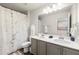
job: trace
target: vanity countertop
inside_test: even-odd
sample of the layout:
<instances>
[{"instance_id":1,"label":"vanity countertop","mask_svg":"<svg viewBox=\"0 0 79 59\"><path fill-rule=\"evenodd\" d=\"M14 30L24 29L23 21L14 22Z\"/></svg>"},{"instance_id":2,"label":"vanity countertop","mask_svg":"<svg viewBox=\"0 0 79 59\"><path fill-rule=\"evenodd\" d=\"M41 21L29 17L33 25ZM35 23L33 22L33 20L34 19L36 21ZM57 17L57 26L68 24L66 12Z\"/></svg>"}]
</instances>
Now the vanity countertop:
<instances>
[{"instance_id":1,"label":"vanity countertop","mask_svg":"<svg viewBox=\"0 0 79 59\"><path fill-rule=\"evenodd\" d=\"M52 38L42 37L35 35L30 37L32 38L36 38L34 39L40 40L51 43L62 46L70 48L77 50L79 50L79 43L74 42L70 41L69 43L69 41L65 41L66 39L65 40L56 38Z\"/></svg>"}]
</instances>

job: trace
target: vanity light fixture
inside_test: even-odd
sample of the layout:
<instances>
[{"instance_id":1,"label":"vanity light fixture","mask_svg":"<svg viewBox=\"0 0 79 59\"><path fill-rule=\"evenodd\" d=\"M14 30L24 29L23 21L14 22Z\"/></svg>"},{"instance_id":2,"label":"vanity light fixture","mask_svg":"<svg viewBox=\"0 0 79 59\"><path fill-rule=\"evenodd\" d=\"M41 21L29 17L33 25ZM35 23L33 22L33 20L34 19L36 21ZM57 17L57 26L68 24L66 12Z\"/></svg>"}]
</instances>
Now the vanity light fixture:
<instances>
[{"instance_id":1,"label":"vanity light fixture","mask_svg":"<svg viewBox=\"0 0 79 59\"><path fill-rule=\"evenodd\" d=\"M50 5L46 7L43 9L43 13L46 14L51 13L51 12L59 10L63 8L63 4L61 3L59 3L55 4L57 3Z\"/></svg>"}]
</instances>

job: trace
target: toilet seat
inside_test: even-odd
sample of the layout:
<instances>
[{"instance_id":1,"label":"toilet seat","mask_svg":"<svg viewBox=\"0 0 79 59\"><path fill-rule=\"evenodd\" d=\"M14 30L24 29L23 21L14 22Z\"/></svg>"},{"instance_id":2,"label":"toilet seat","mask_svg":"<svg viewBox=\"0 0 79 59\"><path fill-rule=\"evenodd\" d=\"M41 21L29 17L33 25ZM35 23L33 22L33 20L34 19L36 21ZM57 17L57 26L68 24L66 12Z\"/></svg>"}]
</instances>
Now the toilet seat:
<instances>
[{"instance_id":1,"label":"toilet seat","mask_svg":"<svg viewBox=\"0 0 79 59\"><path fill-rule=\"evenodd\" d=\"M29 48L27 47L31 46L31 42L25 42L22 44L22 48Z\"/></svg>"}]
</instances>

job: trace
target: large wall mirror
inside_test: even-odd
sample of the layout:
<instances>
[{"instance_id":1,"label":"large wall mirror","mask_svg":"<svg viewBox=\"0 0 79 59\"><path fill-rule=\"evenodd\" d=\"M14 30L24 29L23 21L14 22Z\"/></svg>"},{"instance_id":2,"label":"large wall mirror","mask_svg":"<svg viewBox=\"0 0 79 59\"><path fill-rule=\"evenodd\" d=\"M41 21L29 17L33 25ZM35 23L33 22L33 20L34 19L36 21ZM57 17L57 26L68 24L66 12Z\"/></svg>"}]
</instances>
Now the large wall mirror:
<instances>
[{"instance_id":1,"label":"large wall mirror","mask_svg":"<svg viewBox=\"0 0 79 59\"><path fill-rule=\"evenodd\" d=\"M67 6L69 7L63 8L60 10L52 12L47 14L41 15L38 16L38 31L39 33L50 34L56 35L69 36L71 25L72 21L71 23L71 6Z\"/></svg>"}]
</instances>

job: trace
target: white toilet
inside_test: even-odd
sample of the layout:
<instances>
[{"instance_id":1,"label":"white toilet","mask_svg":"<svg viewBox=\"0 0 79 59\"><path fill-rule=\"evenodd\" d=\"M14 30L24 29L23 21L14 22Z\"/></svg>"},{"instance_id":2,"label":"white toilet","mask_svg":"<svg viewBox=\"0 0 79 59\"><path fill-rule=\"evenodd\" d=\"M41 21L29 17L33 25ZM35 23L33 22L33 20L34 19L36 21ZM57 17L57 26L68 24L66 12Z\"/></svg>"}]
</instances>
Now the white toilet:
<instances>
[{"instance_id":1,"label":"white toilet","mask_svg":"<svg viewBox=\"0 0 79 59\"><path fill-rule=\"evenodd\" d=\"M22 45L22 48L24 48L24 53L27 53L28 52L31 45L31 42L29 41L28 42L24 42Z\"/></svg>"}]
</instances>

